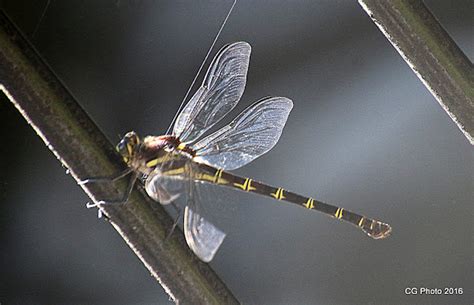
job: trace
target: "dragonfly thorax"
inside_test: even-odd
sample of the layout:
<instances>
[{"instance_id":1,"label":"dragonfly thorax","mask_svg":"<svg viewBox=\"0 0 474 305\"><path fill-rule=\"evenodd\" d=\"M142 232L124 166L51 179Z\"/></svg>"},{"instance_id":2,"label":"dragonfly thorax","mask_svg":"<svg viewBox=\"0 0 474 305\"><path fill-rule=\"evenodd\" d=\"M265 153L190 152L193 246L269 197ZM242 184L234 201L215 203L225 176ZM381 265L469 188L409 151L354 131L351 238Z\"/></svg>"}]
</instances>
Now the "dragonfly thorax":
<instances>
[{"instance_id":1,"label":"dragonfly thorax","mask_svg":"<svg viewBox=\"0 0 474 305\"><path fill-rule=\"evenodd\" d=\"M150 174L156 167L165 162L178 158L182 159L184 157L193 158L195 154L194 150L180 141L177 137L169 135L155 136L148 136L142 139L133 131L126 134L117 146L117 149L128 166L132 168L136 171L146 175Z\"/></svg>"}]
</instances>

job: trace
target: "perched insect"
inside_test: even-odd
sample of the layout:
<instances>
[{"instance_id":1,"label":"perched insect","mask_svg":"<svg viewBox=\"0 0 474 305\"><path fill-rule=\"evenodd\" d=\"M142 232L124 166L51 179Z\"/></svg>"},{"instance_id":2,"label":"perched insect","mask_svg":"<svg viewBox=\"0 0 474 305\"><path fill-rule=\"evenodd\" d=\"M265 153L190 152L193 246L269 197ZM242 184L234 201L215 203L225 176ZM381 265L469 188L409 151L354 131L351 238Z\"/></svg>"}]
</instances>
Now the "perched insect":
<instances>
[{"instance_id":1,"label":"perched insect","mask_svg":"<svg viewBox=\"0 0 474 305\"><path fill-rule=\"evenodd\" d=\"M155 136L148 136L142 139L133 131L126 134L116 147L128 166L128 170L113 179L131 175L129 187L123 199L118 201L102 201L98 204L108 204L127 201L129 193L138 177L144 178L146 192L153 199L163 204L170 203L183 192L183 188L175 185L192 185L196 181L234 188L242 191L264 195L279 200L295 204L310 210L315 210L355 225L374 239L383 239L391 233L391 227L384 223L289 191L283 188L270 186L252 179L235 175L228 171L242 167L270 150L278 141L293 105L290 99L282 97L265 98L248 107L230 123L217 131L201 139L204 134L236 106L244 91L251 49L247 42L236 42L222 48L212 61L201 86L180 113L177 118L171 135ZM191 199L184 212L184 232L188 245L200 259L206 262L211 261L226 235L194 210L194 204ZM87 179L84 183L96 181L98 179Z\"/></svg>"}]
</instances>

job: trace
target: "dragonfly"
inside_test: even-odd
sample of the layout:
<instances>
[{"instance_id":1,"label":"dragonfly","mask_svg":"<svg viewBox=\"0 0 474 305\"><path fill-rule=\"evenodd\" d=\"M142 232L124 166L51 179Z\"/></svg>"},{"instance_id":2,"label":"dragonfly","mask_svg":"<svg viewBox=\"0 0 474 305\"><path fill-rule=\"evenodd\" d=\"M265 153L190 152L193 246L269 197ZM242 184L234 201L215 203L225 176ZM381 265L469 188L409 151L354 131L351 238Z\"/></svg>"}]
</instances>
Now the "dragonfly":
<instances>
[{"instance_id":1,"label":"dragonfly","mask_svg":"<svg viewBox=\"0 0 474 305\"><path fill-rule=\"evenodd\" d=\"M251 46L245 42L236 42L223 47L216 55L209 67L202 84L177 116L171 134L141 137L135 132L128 132L117 145L117 149L128 166L127 170L108 180L114 180L130 175L127 191L121 200L101 200L97 204L125 203L136 181L143 181L146 192L151 198L163 204L168 204L174 201L185 191L191 199L193 183L205 183L230 188L249 193L254 193L296 205L303 208L320 212L353 225L374 239L383 239L390 235L392 229L388 224L290 191L282 187L276 187L245 177L233 174L232 170L238 169L271 150L279 140L294 102L284 97L269 97L261 99L244 110L227 125L208 135L204 135L237 105L245 89L251 50ZM197 209L195 200L189 200L184 210L184 234L188 245L203 262L211 261L224 240L226 234L200 214ZM83 184L99 180L93 178L84 180ZM187 190L183 190L183 185L188 185Z\"/></svg>"}]
</instances>

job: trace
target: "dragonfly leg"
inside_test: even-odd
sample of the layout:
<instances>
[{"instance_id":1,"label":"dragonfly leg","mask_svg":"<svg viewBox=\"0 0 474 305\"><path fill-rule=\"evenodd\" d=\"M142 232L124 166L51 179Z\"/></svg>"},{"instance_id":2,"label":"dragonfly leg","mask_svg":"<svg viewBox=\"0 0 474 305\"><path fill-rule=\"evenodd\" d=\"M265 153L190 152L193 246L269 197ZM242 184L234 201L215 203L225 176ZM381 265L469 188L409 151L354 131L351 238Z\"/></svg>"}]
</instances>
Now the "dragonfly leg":
<instances>
[{"instance_id":1,"label":"dragonfly leg","mask_svg":"<svg viewBox=\"0 0 474 305\"><path fill-rule=\"evenodd\" d=\"M171 202L171 205L174 209L177 214L176 218L175 218L172 226L171 229L167 235L165 239L166 242L169 238L170 238L174 231L175 230L180 218L181 218L182 214L182 209L181 209L177 206L175 202Z\"/></svg>"},{"instance_id":2,"label":"dragonfly leg","mask_svg":"<svg viewBox=\"0 0 474 305\"><path fill-rule=\"evenodd\" d=\"M97 183L110 182L114 182L126 176L132 172L133 170L132 168L128 168L115 175L106 177L93 177L84 179L78 182L79 185L82 185L90 183Z\"/></svg>"},{"instance_id":3,"label":"dragonfly leg","mask_svg":"<svg viewBox=\"0 0 474 305\"><path fill-rule=\"evenodd\" d=\"M102 204L104 205L121 204L125 204L128 200L132 191L134 186L137 179L137 175L138 174L134 173L130 176L130 178L128 182L127 187L122 197L118 199L112 200L101 200L94 203L87 202L86 206L88 208L92 208ZM122 177L117 178L118 179Z\"/></svg>"}]
</instances>

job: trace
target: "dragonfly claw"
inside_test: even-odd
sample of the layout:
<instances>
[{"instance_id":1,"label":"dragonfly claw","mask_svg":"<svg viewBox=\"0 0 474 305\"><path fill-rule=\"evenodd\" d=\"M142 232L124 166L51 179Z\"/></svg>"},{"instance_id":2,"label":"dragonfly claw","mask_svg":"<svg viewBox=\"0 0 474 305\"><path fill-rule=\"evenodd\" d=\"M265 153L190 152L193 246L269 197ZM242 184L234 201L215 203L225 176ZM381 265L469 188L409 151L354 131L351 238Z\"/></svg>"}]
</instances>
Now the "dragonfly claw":
<instances>
[{"instance_id":1,"label":"dragonfly claw","mask_svg":"<svg viewBox=\"0 0 474 305\"><path fill-rule=\"evenodd\" d=\"M81 180L76 183L79 185L84 185L90 182L90 179L83 179L85 180Z\"/></svg>"},{"instance_id":2,"label":"dragonfly claw","mask_svg":"<svg viewBox=\"0 0 474 305\"><path fill-rule=\"evenodd\" d=\"M87 202L86 204L86 208L90 209L91 208L97 207L99 203L95 203Z\"/></svg>"},{"instance_id":3,"label":"dragonfly claw","mask_svg":"<svg viewBox=\"0 0 474 305\"><path fill-rule=\"evenodd\" d=\"M114 182L126 176L132 172L133 170L130 168L126 168L126 169L116 174L111 176L93 177L88 178L78 181L78 185L84 185L90 183L107 183Z\"/></svg>"}]
</instances>

